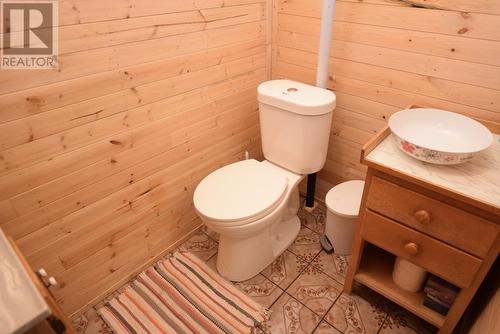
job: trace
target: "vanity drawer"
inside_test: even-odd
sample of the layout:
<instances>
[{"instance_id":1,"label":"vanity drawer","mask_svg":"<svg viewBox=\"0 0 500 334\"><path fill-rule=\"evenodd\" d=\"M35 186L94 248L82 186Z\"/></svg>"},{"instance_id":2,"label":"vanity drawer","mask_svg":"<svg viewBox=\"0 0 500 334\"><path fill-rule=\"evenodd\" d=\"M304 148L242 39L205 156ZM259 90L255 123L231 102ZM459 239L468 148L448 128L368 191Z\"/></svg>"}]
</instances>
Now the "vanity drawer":
<instances>
[{"instance_id":1,"label":"vanity drawer","mask_svg":"<svg viewBox=\"0 0 500 334\"><path fill-rule=\"evenodd\" d=\"M367 208L373 210L413 228L482 258L486 255L498 235L498 226L477 216L416 192L407 189L393 183L377 177L373 177L371 183L367 199Z\"/></svg>"},{"instance_id":2,"label":"vanity drawer","mask_svg":"<svg viewBox=\"0 0 500 334\"><path fill-rule=\"evenodd\" d=\"M417 231L392 221L367 209L364 214L362 233L364 239L380 247L393 254L403 257L450 282L462 288L469 286L483 261L475 257Z\"/></svg>"}]
</instances>

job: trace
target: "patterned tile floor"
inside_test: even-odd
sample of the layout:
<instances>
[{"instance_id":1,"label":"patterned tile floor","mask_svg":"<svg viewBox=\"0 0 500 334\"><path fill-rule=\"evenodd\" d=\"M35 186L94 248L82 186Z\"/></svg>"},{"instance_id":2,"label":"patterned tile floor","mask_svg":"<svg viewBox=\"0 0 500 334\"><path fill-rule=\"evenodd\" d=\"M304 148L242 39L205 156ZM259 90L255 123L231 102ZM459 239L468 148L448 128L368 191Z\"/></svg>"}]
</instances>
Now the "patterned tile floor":
<instances>
[{"instance_id":1,"label":"patterned tile floor","mask_svg":"<svg viewBox=\"0 0 500 334\"><path fill-rule=\"evenodd\" d=\"M361 286L357 286L352 296L342 293L343 285L349 258L333 254L328 254L321 250L319 243L319 235L324 232L325 220L325 209L319 206L312 214L302 210L298 211L302 222L302 228L295 242L277 259L268 267L255 277L243 282L234 283L238 288L258 302L272 310L272 318L261 327L260 334L333 334L340 333L393 334L424 334L436 332L433 327L377 294ZM179 251L190 251L206 261L209 266L215 268L218 243L218 234L202 228L180 247ZM72 320L77 332L88 334L112 332L97 315L93 308L80 317Z\"/></svg>"}]
</instances>

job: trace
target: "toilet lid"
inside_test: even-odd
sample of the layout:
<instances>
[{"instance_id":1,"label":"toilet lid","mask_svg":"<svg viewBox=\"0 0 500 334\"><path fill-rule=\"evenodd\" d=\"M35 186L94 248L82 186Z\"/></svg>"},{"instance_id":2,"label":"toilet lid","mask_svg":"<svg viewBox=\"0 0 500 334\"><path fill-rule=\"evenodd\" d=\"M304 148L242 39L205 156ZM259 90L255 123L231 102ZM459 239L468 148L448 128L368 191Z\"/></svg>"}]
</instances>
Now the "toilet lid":
<instances>
[{"instance_id":1,"label":"toilet lid","mask_svg":"<svg viewBox=\"0 0 500 334\"><path fill-rule=\"evenodd\" d=\"M194 193L193 200L196 210L202 215L211 220L222 221L238 221L248 219L262 214L279 202L287 189L288 181L287 177L279 172L264 166L259 162L253 159L248 159L225 166L211 173L200 182Z\"/></svg>"}]
</instances>

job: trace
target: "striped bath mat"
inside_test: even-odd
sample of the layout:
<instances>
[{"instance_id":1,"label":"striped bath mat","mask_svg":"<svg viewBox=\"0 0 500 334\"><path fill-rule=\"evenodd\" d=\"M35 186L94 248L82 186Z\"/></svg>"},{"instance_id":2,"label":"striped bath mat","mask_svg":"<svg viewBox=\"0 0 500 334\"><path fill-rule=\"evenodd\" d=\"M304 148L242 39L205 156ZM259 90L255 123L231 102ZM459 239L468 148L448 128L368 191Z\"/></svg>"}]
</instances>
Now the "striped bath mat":
<instances>
[{"instance_id":1,"label":"striped bath mat","mask_svg":"<svg viewBox=\"0 0 500 334\"><path fill-rule=\"evenodd\" d=\"M133 281L122 289L118 295L106 303L98 312L109 325L117 334L126 333L150 334L161 333L254 333L259 324L268 318L268 311L260 305L238 290L230 283L192 254L177 252L144 271Z\"/></svg>"}]
</instances>

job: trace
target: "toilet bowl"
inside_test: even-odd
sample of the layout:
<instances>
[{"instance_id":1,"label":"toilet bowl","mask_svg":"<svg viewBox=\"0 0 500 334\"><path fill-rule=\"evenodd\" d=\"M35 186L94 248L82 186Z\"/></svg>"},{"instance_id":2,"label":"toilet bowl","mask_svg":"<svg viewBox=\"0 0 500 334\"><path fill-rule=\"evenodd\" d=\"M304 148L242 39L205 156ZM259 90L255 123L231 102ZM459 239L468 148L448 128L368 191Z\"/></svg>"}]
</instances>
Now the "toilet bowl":
<instances>
[{"instance_id":1,"label":"toilet bowl","mask_svg":"<svg viewBox=\"0 0 500 334\"><path fill-rule=\"evenodd\" d=\"M259 161L250 159L231 164L219 169L202 180L195 191L193 199L197 213L208 228L220 233L217 269L222 276L234 281L240 281L248 279L254 276L265 268L291 244L298 234L300 229L300 221L297 215L299 204L298 184L304 177L277 166L268 161Z\"/></svg>"},{"instance_id":2,"label":"toilet bowl","mask_svg":"<svg viewBox=\"0 0 500 334\"><path fill-rule=\"evenodd\" d=\"M260 162L251 158L222 167L204 178L196 188L193 198L194 207L202 220L210 229L220 233L219 248L217 258L217 269L222 276L234 281L243 281L255 276L273 261L294 241L300 230L300 221L297 215L299 204L298 184L307 174L319 171L323 166L326 160L332 115L336 99L334 93L328 90L289 80L272 80L260 84L258 88L259 114L263 154L266 160Z\"/></svg>"}]
</instances>

